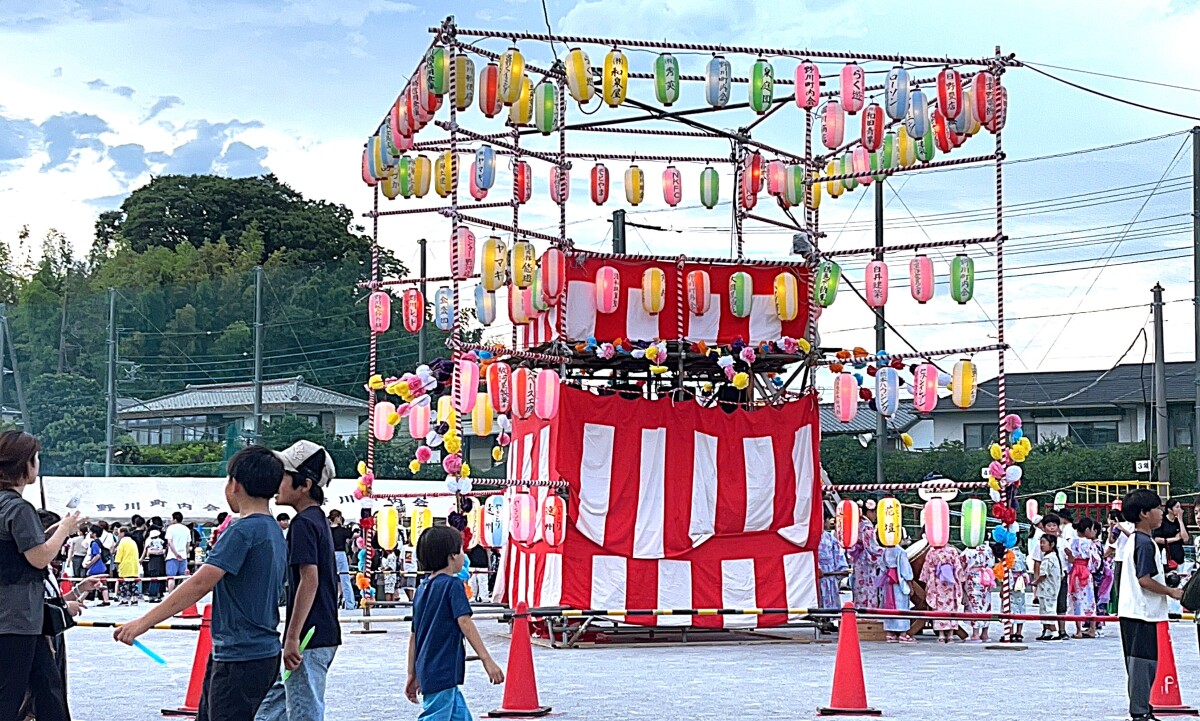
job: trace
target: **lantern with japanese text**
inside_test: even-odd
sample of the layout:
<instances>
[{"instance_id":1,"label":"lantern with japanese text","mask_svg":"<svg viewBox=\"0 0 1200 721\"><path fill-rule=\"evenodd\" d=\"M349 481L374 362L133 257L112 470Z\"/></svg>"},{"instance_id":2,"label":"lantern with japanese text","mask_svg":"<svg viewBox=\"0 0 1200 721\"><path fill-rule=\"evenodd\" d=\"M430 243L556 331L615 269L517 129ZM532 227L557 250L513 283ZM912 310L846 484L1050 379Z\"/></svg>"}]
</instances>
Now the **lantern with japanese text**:
<instances>
[{"instance_id":1,"label":"lantern with japanese text","mask_svg":"<svg viewBox=\"0 0 1200 721\"><path fill-rule=\"evenodd\" d=\"M635 164L625 170L624 183L625 194L628 202L635 206L639 205L644 198L644 172Z\"/></svg>"},{"instance_id":2,"label":"lantern with japanese text","mask_svg":"<svg viewBox=\"0 0 1200 721\"><path fill-rule=\"evenodd\" d=\"M872 308L881 308L886 304L888 297L889 274L887 265L881 260L875 259L867 263L865 274L865 297L867 305Z\"/></svg>"},{"instance_id":3,"label":"lantern with japanese text","mask_svg":"<svg viewBox=\"0 0 1200 721\"><path fill-rule=\"evenodd\" d=\"M899 121L905 118L909 103L909 76L907 70L901 66L895 66L889 71L885 83L885 109L889 118Z\"/></svg>"},{"instance_id":4,"label":"lantern with japanese text","mask_svg":"<svg viewBox=\"0 0 1200 721\"><path fill-rule=\"evenodd\" d=\"M521 367L512 372L512 409L517 418L522 419L528 418L533 414L536 401L536 380L537 370Z\"/></svg>"},{"instance_id":5,"label":"lantern with japanese text","mask_svg":"<svg viewBox=\"0 0 1200 721\"><path fill-rule=\"evenodd\" d=\"M990 120L994 111L994 97L995 77L989 72L979 72L971 80L972 99L974 103L975 115L979 122L985 124Z\"/></svg>"},{"instance_id":6,"label":"lantern with japanese text","mask_svg":"<svg viewBox=\"0 0 1200 721\"><path fill-rule=\"evenodd\" d=\"M837 100L829 100L822 107L820 111L822 143L828 149L833 150L839 148L844 142L844 125L845 121L842 106Z\"/></svg>"},{"instance_id":7,"label":"lantern with japanese text","mask_svg":"<svg viewBox=\"0 0 1200 721\"><path fill-rule=\"evenodd\" d=\"M469 171L469 192L472 198L477 201L483 200L487 196L488 190L484 188L480 188L476 181L477 174L476 163L472 161Z\"/></svg>"},{"instance_id":8,"label":"lantern with japanese text","mask_svg":"<svg viewBox=\"0 0 1200 721\"><path fill-rule=\"evenodd\" d=\"M533 176L531 167L527 161L522 161L518 160L513 163L513 172L514 192L519 203L524 203L528 202L532 195Z\"/></svg>"},{"instance_id":9,"label":"lantern with japanese text","mask_svg":"<svg viewBox=\"0 0 1200 721\"><path fill-rule=\"evenodd\" d=\"M740 180L739 187L739 198L741 206L746 210L750 210L754 208L757 202L757 195L753 188L753 181L748 173L743 173Z\"/></svg>"},{"instance_id":10,"label":"lantern with japanese text","mask_svg":"<svg viewBox=\"0 0 1200 721\"><path fill-rule=\"evenodd\" d=\"M957 362L953 368L952 375L952 402L960 408L969 408L975 403L977 391L977 377L975 367L972 361L964 359Z\"/></svg>"},{"instance_id":11,"label":"lantern with japanese text","mask_svg":"<svg viewBox=\"0 0 1200 721\"><path fill-rule=\"evenodd\" d=\"M533 110L533 97L531 80L527 76L522 78L520 89L516 99L509 107L509 125L514 126L528 125L532 122Z\"/></svg>"},{"instance_id":12,"label":"lantern with japanese text","mask_svg":"<svg viewBox=\"0 0 1200 721\"><path fill-rule=\"evenodd\" d=\"M430 92L440 96L447 93L449 85L450 59L447 49L440 47L431 47L425 60L426 80Z\"/></svg>"},{"instance_id":13,"label":"lantern with japanese text","mask_svg":"<svg viewBox=\"0 0 1200 721\"><path fill-rule=\"evenodd\" d=\"M808 110L815 108L820 102L820 72L818 66L810 61L806 60L797 66L795 73L795 101L798 108Z\"/></svg>"},{"instance_id":14,"label":"lantern with japanese text","mask_svg":"<svg viewBox=\"0 0 1200 721\"><path fill-rule=\"evenodd\" d=\"M950 289L952 299L961 304L967 304L973 297L974 279L974 263L972 259L964 254L957 254L951 263L950 276Z\"/></svg>"},{"instance_id":15,"label":"lantern with japanese text","mask_svg":"<svg viewBox=\"0 0 1200 721\"><path fill-rule=\"evenodd\" d=\"M938 98L938 108L947 119L952 120L956 118L961 110L963 101L962 94L963 90L961 76L957 70L946 66L939 73L937 78Z\"/></svg>"},{"instance_id":16,"label":"lantern with japanese text","mask_svg":"<svg viewBox=\"0 0 1200 721\"><path fill-rule=\"evenodd\" d=\"M756 114L762 115L772 106L774 99L773 93L774 87L774 70L770 62L763 58L759 58L754 63L751 70L749 88L749 105Z\"/></svg>"},{"instance_id":17,"label":"lantern with japanese text","mask_svg":"<svg viewBox=\"0 0 1200 721\"><path fill-rule=\"evenodd\" d=\"M729 284L729 298L730 310L733 316L739 318L745 318L750 315L753 304L753 278L748 272L738 271L731 274Z\"/></svg>"},{"instance_id":18,"label":"lantern with japanese text","mask_svg":"<svg viewBox=\"0 0 1200 721\"><path fill-rule=\"evenodd\" d=\"M391 318L391 297L388 293L381 291L376 291L371 293L368 306L369 324L370 330L375 333L384 333L390 328Z\"/></svg>"},{"instance_id":19,"label":"lantern with japanese text","mask_svg":"<svg viewBox=\"0 0 1200 721\"><path fill-rule=\"evenodd\" d=\"M833 401L834 416L842 423L850 423L857 414L859 395L859 384L853 375L847 372L842 372L837 374L834 380Z\"/></svg>"},{"instance_id":20,"label":"lantern with japanese text","mask_svg":"<svg viewBox=\"0 0 1200 721\"><path fill-rule=\"evenodd\" d=\"M490 400L490 395L486 392L477 392L477 396L475 404L471 412L471 426L474 435L478 437L486 437L490 435L493 427L493 409Z\"/></svg>"},{"instance_id":21,"label":"lantern with japanese text","mask_svg":"<svg viewBox=\"0 0 1200 721\"><path fill-rule=\"evenodd\" d=\"M568 54L565 66L565 72L569 94L577 101L582 104L590 101L594 94L594 88L592 84L590 60L586 52L579 48L572 48Z\"/></svg>"},{"instance_id":22,"label":"lantern with japanese text","mask_svg":"<svg viewBox=\"0 0 1200 721\"><path fill-rule=\"evenodd\" d=\"M855 63L850 63L842 67L840 76L841 104L845 111L850 114L856 114L863 106L865 99L865 73L862 67Z\"/></svg>"},{"instance_id":23,"label":"lantern with japanese text","mask_svg":"<svg viewBox=\"0 0 1200 721\"><path fill-rule=\"evenodd\" d=\"M986 538L987 507L981 499L970 498L963 501L960 531L960 541L968 548L974 548L983 544Z\"/></svg>"},{"instance_id":24,"label":"lantern with japanese text","mask_svg":"<svg viewBox=\"0 0 1200 721\"><path fill-rule=\"evenodd\" d=\"M920 304L924 304L933 298L935 286L933 263L929 257L923 254L918 254L910 261L909 268L910 290L912 297Z\"/></svg>"},{"instance_id":25,"label":"lantern with japanese text","mask_svg":"<svg viewBox=\"0 0 1200 721\"><path fill-rule=\"evenodd\" d=\"M503 101L499 94L499 66L494 61L486 65L480 72L478 102L481 111L486 117L491 118L499 114L503 108Z\"/></svg>"},{"instance_id":26,"label":"lantern with japanese text","mask_svg":"<svg viewBox=\"0 0 1200 721\"><path fill-rule=\"evenodd\" d=\"M724 107L730 99L732 75L731 66L727 59L719 55L714 55L706 65L705 76L705 95L708 105L719 108Z\"/></svg>"},{"instance_id":27,"label":"lantern with japanese text","mask_svg":"<svg viewBox=\"0 0 1200 721\"><path fill-rule=\"evenodd\" d=\"M654 66L654 78L656 98L662 104L667 107L671 106L680 98L680 74L678 60L669 53L663 53L656 58Z\"/></svg>"},{"instance_id":28,"label":"lantern with japanese text","mask_svg":"<svg viewBox=\"0 0 1200 721\"><path fill-rule=\"evenodd\" d=\"M886 123L883 110L877 103L871 103L865 109L861 119L861 145L869 152L874 152L880 148Z\"/></svg>"},{"instance_id":29,"label":"lantern with japanese text","mask_svg":"<svg viewBox=\"0 0 1200 721\"><path fill-rule=\"evenodd\" d=\"M532 288L520 288L510 285L508 296L508 307L510 320L515 325L523 325L532 320L535 312L532 306Z\"/></svg>"},{"instance_id":30,"label":"lantern with japanese text","mask_svg":"<svg viewBox=\"0 0 1200 721\"><path fill-rule=\"evenodd\" d=\"M446 197L450 193L452 180L450 159L454 156L448 151L439 155L434 162L433 169L435 189L436 193L441 197Z\"/></svg>"},{"instance_id":31,"label":"lantern with japanese text","mask_svg":"<svg viewBox=\"0 0 1200 721\"><path fill-rule=\"evenodd\" d=\"M474 168L475 182L478 187L484 190L490 189L494 183L495 177L495 150L490 146L485 144L476 149Z\"/></svg>"},{"instance_id":32,"label":"lantern with japanese text","mask_svg":"<svg viewBox=\"0 0 1200 721\"><path fill-rule=\"evenodd\" d=\"M814 276L813 293L813 301L820 307L825 308L831 306L836 298L841 276L841 268L836 262L825 260L819 263Z\"/></svg>"},{"instance_id":33,"label":"lantern with japanese text","mask_svg":"<svg viewBox=\"0 0 1200 721\"><path fill-rule=\"evenodd\" d=\"M567 509L565 500L560 496L554 493L548 493L543 502L541 515L542 523L542 533L543 539L549 546L556 547L561 545L565 537Z\"/></svg>"},{"instance_id":34,"label":"lantern with japanese text","mask_svg":"<svg viewBox=\"0 0 1200 721\"><path fill-rule=\"evenodd\" d=\"M507 521L507 510L503 496L489 496L483 503L483 511L484 515L483 524L484 531L482 535L481 542L485 547L495 549L502 548L505 540L505 525Z\"/></svg>"},{"instance_id":35,"label":"lantern with japanese text","mask_svg":"<svg viewBox=\"0 0 1200 721\"><path fill-rule=\"evenodd\" d=\"M877 533L880 544L885 547L894 547L899 545L903 537L902 514L902 506L898 499L891 497L880 499L877 508Z\"/></svg>"},{"instance_id":36,"label":"lantern with japanese text","mask_svg":"<svg viewBox=\"0 0 1200 721\"><path fill-rule=\"evenodd\" d=\"M749 179L751 192L755 194L761 192L764 183L763 172L763 158L760 152L752 151L745 155L744 172L745 177Z\"/></svg>"},{"instance_id":37,"label":"lantern with japanese text","mask_svg":"<svg viewBox=\"0 0 1200 721\"><path fill-rule=\"evenodd\" d=\"M425 305L424 298L420 290L416 288L408 288L401 294L401 308L403 324L407 332L414 333L419 332L424 323L425 313Z\"/></svg>"},{"instance_id":38,"label":"lantern with japanese text","mask_svg":"<svg viewBox=\"0 0 1200 721\"><path fill-rule=\"evenodd\" d=\"M396 413L396 408L393 403L386 401L381 401L376 403L373 413L372 424L372 431L375 438L380 441L386 442L392 440L394 433L394 427L389 421L390 417Z\"/></svg>"},{"instance_id":39,"label":"lantern with japanese text","mask_svg":"<svg viewBox=\"0 0 1200 721\"><path fill-rule=\"evenodd\" d=\"M475 77L475 66L473 60L465 54L461 53L455 56L454 66L455 80L455 105L457 110L464 111L470 107L474 99Z\"/></svg>"},{"instance_id":40,"label":"lantern with japanese text","mask_svg":"<svg viewBox=\"0 0 1200 721\"><path fill-rule=\"evenodd\" d=\"M477 399L480 370L478 362L473 360L461 359L456 361L453 375L452 390L454 409L461 414L469 414L473 409Z\"/></svg>"},{"instance_id":41,"label":"lantern with japanese text","mask_svg":"<svg viewBox=\"0 0 1200 721\"><path fill-rule=\"evenodd\" d=\"M541 81L534 91L533 103L535 116L534 125L543 135L548 135L557 128L557 114L558 108L557 87L549 81Z\"/></svg>"},{"instance_id":42,"label":"lantern with japanese text","mask_svg":"<svg viewBox=\"0 0 1200 721\"><path fill-rule=\"evenodd\" d=\"M897 372L894 368L885 366L878 369L875 377L876 391L875 400L877 412L886 418L894 416L898 408L899 394L899 380Z\"/></svg>"},{"instance_id":43,"label":"lantern with japanese text","mask_svg":"<svg viewBox=\"0 0 1200 721\"><path fill-rule=\"evenodd\" d=\"M929 116L927 100L923 91L919 88L914 88L910 94L908 113L905 117L905 127L910 138L917 141L925 136L929 128Z\"/></svg>"},{"instance_id":44,"label":"lantern with japanese text","mask_svg":"<svg viewBox=\"0 0 1200 721\"><path fill-rule=\"evenodd\" d=\"M569 177L569 170L560 166L555 165L551 167L550 182L550 189L552 201L560 205L565 203L569 197L570 184Z\"/></svg>"},{"instance_id":45,"label":"lantern with japanese text","mask_svg":"<svg viewBox=\"0 0 1200 721\"><path fill-rule=\"evenodd\" d=\"M481 281L482 285L488 292L493 292L501 288L507 282L508 268L508 254L504 241L497 237L491 236L484 242L482 250L482 258Z\"/></svg>"},{"instance_id":46,"label":"lantern with japanese text","mask_svg":"<svg viewBox=\"0 0 1200 721\"><path fill-rule=\"evenodd\" d=\"M607 200L609 196L610 184L610 175L608 169L601 163L597 163L592 169L590 175L590 192L592 201L597 205L603 205Z\"/></svg>"},{"instance_id":47,"label":"lantern with japanese text","mask_svg":"<svg viewBox=\"0 0 1200 721\"><path fill-rule=\"evenodd\" d=\"M617 268L610 266L603 266L596 271L595 286L595 301L598 312L605 314L610 314L616 311L619 305L620 297L620 277Z\"/></svg>"},{"instance_id":48,"label":"lantern with japanese text","mask_svg":"<svg viewBox=\"0 0 1200 721\"><path fill-rule=\"evenodd\" d=\"M933 110L931 124L933 137L937 148L943 153L948 153L955 148L953 136L953 121L948 119L942 112L940 108Z\"/></svg>"},{"instance_id":49,"label":"lantern with japanese text","mask_svg":"<svg viewBox=\"0 0 1200 721\"><path fill-rule=\"evenodd\" d=\"M396 168L388 168L379 182L380 187L384 196L391 201L399 195L399 182L398 173Z\"/></svg>"},{"instance_id":50,"label":"lantern with japanese text","mask_svg":"<svg viewBox=\"0 0 1200 721\"><path fill-rule=\"evenodd\" d=\"M411 118L408 116L407 107L402 94L392 106L389 112L389 126L394 137L410 137L412 133Z\"/></svg>"},{"instance_id":51,"label":"lantern with japanese text","mask_svg":"<svg viewBox=\"0 0 1200 721\"><path fill-rule=\"evenodd\" d=\"M680 172L674 165L668 165L664 171L662 177L662 187L665 201L669 207L676 207L681 201L682 197L682 180Z\"/></svg>"},{"instance_id":52,"label":"lantern with japanese text","mask_svg":"<svg viewBox=\"0 0 1200 721\"><path fill-rule=\"evenodd\" d=\"M926 163L932 161L936 155L935 134L930 128L925 135L916 142L915 148L917 160L922 163Z\"/></svg>"},{"instance_id":53,"label":"lantern with japanese text","mask_svg":"<svg viewBox=\"0 0 1200 721\"><path fill-rule=\"evenodd\" d=\"M994 88L991 115L987 121L982 124L988 131L994 134L1001 131L1006 123L1007 113L1008 94L1006 88L997 82Z\"/></svg>"},{"instance_id":54,"label":"lantern with japanese text","mask_svg":"<svg viewBox=\"0 0 1200 721\"><path fill-rule=\"evenodd\" d=\"M918 365L914 372L913 391L913 408L921 413L929 413L936 407L937 401L938 380L939 372L936 366L929 363L923 363Z\"/></svg>"},{"instance_id":55,"label":"lantern with japanese text","mask_svg":"<svg viewBox=\"0 0 1200 721\"><path fill-rule=\"evenodd\" d=\"M556 305L559 297L566 288L566 261L564 253L559 248L551 247L543 253L539 263L538 272L541 279L541 287L543 294L550 305Z\"/></svg>"},{"instance_id":56,"label":"lantern with japanese text","mask_svg":"<svg viewBox=\"0 0 1200 721\"><path fill-rule=\"evenodd\" d=\"M491 407L499 414L505 414L509 412L511 407L512 389L511 383L512 379L511 367L507 364L502 362L494 362L489 364L485 373L487 391Z\"/></svg>"},{"instance_id":57,"label":"lantern with japanese text","mask_svg":"<svg viewBox=\"0 0 1200 721\"><path fill-rule=\"evenodd\" d=\"M703 316L711 306L711 280L708 271L694 270L687 273L686 282L687 298L691 313L698 316Z\"/></svg>"},{"instance_id":58,"label":"lantern with japanese text","mask_svg":"<svg viewBox=\"0 0 1200 721\"><path fill-rule=\"evenodd\" d=\"M499 57L498 80L498 94L504 105L511 106L519 100L524 82L528 80L525 75L525 64L523 56L516 47L512 47Z\"/></svg>"},{"instance_id":59,"label":"lantern with japanese text","mask_svg":"<svg viewBox=\"0 0 1200 721\"><path fill-rule=\"evenodd\" d=\"M798 283L795 275L789 272L782 272L775 276L773 292L776 313L780 320L786 322L794 320L798 316L799 308L799 300Z\"/></svg>"},{"instance_id":60,"label":"lantern with japanese text","mask_svg":"<svg viewBox=\"0 0 1200 721\"><path fill-rule=\"evenodd\" d=\"M394 550L399 540L399 515L397 509L388 503L375 512L375 525L376 539L380 547L386 551Z\"/></svg>"},{"instance_id":61,"label":"lantern with japanese text","mask_svg":"<svg viewBox=\"0 0 1200 721\"><path fill-rule=\"evenodd\" d=\"M928 500L922 510L922 515L925 537L931 548L942 548L948 544L950 532L950 517L948 504L945 499L939 497Z\"/></svg>"},{"instance_id":62,"label":"lantern with japanese text","mask_svg":"<svg viewBox=\"0 0 1200 721\"><path fill-rule=\"evenodd\" d=\"M539 315L549 310L550 306L542 287L542 277L540 271L535 273L533 285L530 288L530 298L535 314Z\"/></svg>"},{"instance_id":63,"label":"lantern with japanese text","mask_svg":"<svg viewBox=\"0 0 1200 721\"><path fill-rule=\"evenodd\" d=\"M536 251L533 245L529 241L518 240L513 243L510 264L513 284L518 288L527 288L532 285L536 271L537 263Z\"/></svg>"},{"instance_id":64,"label":"lantern with japanese text","mask_svg":"<svg viewBox=\"0 0 1200 721\"><path fill-rule=\"evenodd\" d=\"M476 238L474 233L466 226L459 226L455 231L453 241L456 251L456 256L452 274L455 280L465 280L474 275Z\"/></svg>"},{"instance_id":65,"label":"lantern with japanese text","mask_svg":"<svg viewBox=\"0 0 1200 721\"><path fill-rule=\"evenodd\" d=\"M859 543L859 531L861 512L857 503L852 500L844 499L838 503L836 517L836 535L840 545L844 548L851 548Z\"/></svg>"},{"instance_id":66,"label":"lantern with japanese text","mask_svg":"<svg viewBox=\"0 0 1200 721\"><path fill-rule=\"evenodd\" d=\"M650 315L656 315L661 312L665 305L666 295L666 275L660 268L650 267L643 272L641 280L642 304L643 310Z\"/></svg>"},{"instance_id":67,"label":"lantern with japanese text","mask_svg":"<svg viewBox=\"0 0 1200 721\"><path fill-rule=\"evenodd\" d=\"M419 198L424 197L429 191L432 172L432 164L428 157L421 155L417 155L413 160L413 168L414 194Z\"/></svg>"},{"instance_id":68,"label":"lantern with japanese text","mask_svg":"<svg viewBox=\"0 0 1200 721\"><path fill-rule=\"evenodd\" d=\"M615 108L624 103L628 88L628 60L620 50L614 48L605 57L602 79L602 98L609 107Z\"/></svg>"},{"instance_id":69,"label":"lantern with japanese text","mask_svg":"<svg viewBox=\"0 0 1200 721\"><path fill-rule=\"evenodd\" d=\"M551 420L556 417L559 408L560 388L560 379L558 373L551 369L542 369L537 373L534 409L534 415L541 420Z\"/></svg>"},{"instance_id":70,"label":"lantern with japanese text","mask_svg":"<svg viewBox=\"0 0 1200 721\"><path fill-rule=\"evenodd\" d=\"M415 402L411 404L407 418L410 437L417 440L424 440L430 431L431 409L428 396L421 399L422 402Z\"/></svg>"},{"instance_id":71,"label":"lantern with japanese text","mask_svg":"<svg viewBox=\"0 0 1200 721\"><path fill-rule=\"evenodd\" d=\"M449 331L453 328L455 317L454 317L453 294L450 288L444 287L436 290L434 303L435 309L435 323L438 328L443 331Z\"/></svg>"},{"instance_id":72,"label":"lantern with japanese text","mask_svg":"<svg viewBox=\"0 0 1200 721\"><path fill-rule=\"evenodd\" d=\"M478 503L465 513L467 526L463 534L464 542L468 551L476 547L481 545L484 535L484 510L482 503Z\"/></svg>"},{"instance_id":73,"label":"lantern with japanese text","mask_svg":"<svg viewBox=\"0 0 1200 721\"><path fill-rule=\"evenodd\" d=\"M509 508L509 532L512 540L519 544L530 544L535 540L539 524L537 504L533 496L527 492L517 492L512 495Z\"/></svg>"},{"instance_id":74,"label":"lantern with japanese text","mask_svg":"<svg viewBox=\"0 0 1200 721\"><path fill-rule=\"evenodd\" d=\"M489 326L495 321L497 309L495 293L487 291L483 285L476 285L475 290L476 316L480 323L485 326Z\"/></svg>"},{"instance_id":75,"label":"lantern with japanese text","mask_svg":"<svg viewBox=\"0 0 1200 721\"><path fill-rule=\"evenodd\" d=\"M701 172L700 179L700 196L701 202L707 209L711 209L715 207L719 201L719 174L712 166L708 166Z\"/></svg>"}]
</instances>

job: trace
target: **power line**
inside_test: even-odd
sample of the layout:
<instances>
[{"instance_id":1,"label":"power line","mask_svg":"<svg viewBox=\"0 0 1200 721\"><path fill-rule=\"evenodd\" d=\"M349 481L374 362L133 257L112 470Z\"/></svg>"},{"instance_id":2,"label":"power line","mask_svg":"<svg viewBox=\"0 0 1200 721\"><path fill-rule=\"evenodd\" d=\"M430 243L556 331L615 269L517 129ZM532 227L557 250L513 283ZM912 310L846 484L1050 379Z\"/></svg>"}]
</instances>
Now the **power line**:
<instances>
[{"instance_id":1,"label":"power line","mask_svg":"<svg viewBox=\"0 0 1200 721\"><path fill-rule=\"evenodd\" d=\"M1085 86L1059 77L1028 63L1021 63L1021 65L1030 69L1035 72L1058 82L1112 101L1149 111L1200 122L1200 117L1177 112L1126 99Z\"/></svg>"},{"instance_id":2,"label":"power line","mask_svg":"<svg viewBox=\"0 0 1200 721\"><path fill-rule=\"evenodd\" d=\"M1034 66L1045 67L1096 76L1149 85L1200 93L1200 88L1179 85L1124 76L1081 69L1062 66L1039 62L1035 63L1027 60L1022 60L1023 64L1027 66Z\"/></svg>"}]
</instances>

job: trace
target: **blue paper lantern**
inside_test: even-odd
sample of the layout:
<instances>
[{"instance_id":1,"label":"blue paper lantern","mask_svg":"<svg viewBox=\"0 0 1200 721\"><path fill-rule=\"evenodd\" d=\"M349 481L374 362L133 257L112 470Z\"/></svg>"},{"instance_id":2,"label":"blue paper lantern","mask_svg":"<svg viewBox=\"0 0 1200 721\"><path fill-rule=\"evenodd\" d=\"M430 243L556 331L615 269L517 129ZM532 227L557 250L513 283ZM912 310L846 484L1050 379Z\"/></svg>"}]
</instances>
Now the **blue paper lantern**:
<instances>
[{"instance_id":1,"label":"blue paper lantern","mask_svg":"<svg viewBox=\"0 0 1200 721\"><path fill-rule=\"evenodd\" d=\"M885 85L885 111L892 120L901 120L905 118L908 110L910 97L909 84L909 76L907 70L900 66L895 66L888 73Z\"/></svg>"}]
</instances>

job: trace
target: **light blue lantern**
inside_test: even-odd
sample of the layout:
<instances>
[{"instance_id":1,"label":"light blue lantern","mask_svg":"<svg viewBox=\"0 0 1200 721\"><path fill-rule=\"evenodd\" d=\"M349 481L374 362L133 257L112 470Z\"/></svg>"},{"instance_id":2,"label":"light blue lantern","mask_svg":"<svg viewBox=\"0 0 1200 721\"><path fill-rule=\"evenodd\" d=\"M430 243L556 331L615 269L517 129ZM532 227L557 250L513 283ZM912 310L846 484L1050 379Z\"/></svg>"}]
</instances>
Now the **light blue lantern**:
<instances>
[{"instance_id":1,"label":"light blue lantern","mask_svg":"<svg viewBox=\"0 0 1200 721\"><path fill-rule=\"evenodd\" d=\"M924 93L919 88L910 92L909 105L905 119L905 125L908 135L915 140L921 139L929 132L929 117L927 100Z\"/></svg>"},{"instance_id":2,"label":"light blue lantern","mask_svg":"<svg viewBox=\"0 0 1200 721\"><path fill-rule=\"evenodd\" d=\"M886 418L894 416L897 410L899 398L898 383L898 376L896 370L890 367L882 367L877 372L875 378L876 383L875 396L877 411Z\"/></svg>"},{"instance_id":3,"label":"light blue lantern","mask_svg":"<svg viewBox=\"0 0 1200 721\"><path fill-rule=\"evenodd\" d=\"M479 321L482 325L487 326L491 325L495 321L496 315L496 302L495 293L487 291L482 284L476 286L475 291L476 314Z\"/></svg>"},{"instance_id":4,"label":"light blue lantern","mask_svg":"<svg viewBox=\"0 0 1200 721\"><path fill-rule=\"evenodd\" d=\"M494 149L490 146L485 144L477 149L475 155L475 184L479 189L484 190L490 189L494 183L495 177L495 154Z\"/></svg>"},{"instance_id":5,"label":"light blue lantern","mask_svg":"<svg viewBox=\"0 0 1200 721\"><path fill-rule=\"evenodd\" d=\"M895 66L888 73L885 86L885 111L892 120L901 120L905 118L908 110L910 100L909 77L907 70L900 66Z\"/></svg>"},{"instance_id":6,"label":"light blue lantern","mask_svg":"<svg viewBox=\"0 0 1200 721\"><path fill-rule=\"evenodd\" d=\"M438 290L435 295L435 321L438 328L443 331L449 331L453 328L454 322L454 311L453 294L451 289L447 287L443 287Z\"/></svg>"},{"instance_id":7,"label":"light blue lantern","mask_svg":"<svg viewBox=\"0 0 1200 721\"><path fill-rule=\"evenodd\" d=\"M716 55L707 64L705 76L706 100L711 106L719 108L725 106L730 100L732 72L730 62L722 56Z\"/></svg>"}]
</instances>

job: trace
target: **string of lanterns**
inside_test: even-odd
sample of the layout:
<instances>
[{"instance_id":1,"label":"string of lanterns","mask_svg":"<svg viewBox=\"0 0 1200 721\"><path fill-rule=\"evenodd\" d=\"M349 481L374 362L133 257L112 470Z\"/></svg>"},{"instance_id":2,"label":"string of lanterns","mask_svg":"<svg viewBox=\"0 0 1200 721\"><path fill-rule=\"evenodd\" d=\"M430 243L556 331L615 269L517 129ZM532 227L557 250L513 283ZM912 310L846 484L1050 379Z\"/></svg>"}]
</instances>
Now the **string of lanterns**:
<instances>
[{"instance_id":1,"label":"string of lanterns","mask_svg":"<svg viewBox=\"0 0 1200 721\"><path fill-rule=\"evenodd\" d=\"M903 359L890 359L886 351L880 351L874 355L880 360L870 365L864 359L870 356L866 350L860 347L852 350L843 349L836 352L837 362L828 366L833 375L833 414L841 423L850 423L856 418L860 400L887 419L893 417L898 410L900 385L908 385L912 395L912 406L917 413L929 413L937 406L939 389L944 387L951 391L950 399L957 407L965 409L974 405L977 394L977 375L974 362L968 359L957 360L950 374L941 373L932 363L924 362L907 366L913 380L905 380L898 372L907 369ZM867 377L874 378L874 391L865 387Z\"/></svg>"}]
</instances>

